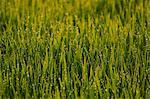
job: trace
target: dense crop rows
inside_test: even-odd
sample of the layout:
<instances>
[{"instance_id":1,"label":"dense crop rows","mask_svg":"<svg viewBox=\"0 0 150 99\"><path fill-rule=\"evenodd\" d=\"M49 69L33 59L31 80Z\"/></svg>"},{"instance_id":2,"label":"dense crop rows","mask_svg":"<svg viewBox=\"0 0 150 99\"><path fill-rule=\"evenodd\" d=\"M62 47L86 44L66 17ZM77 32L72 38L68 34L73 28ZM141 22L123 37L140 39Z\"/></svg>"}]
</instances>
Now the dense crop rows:
<instances>
[{"instance_id":1,"label":"dense crop rows","mask_svg":"<svg viewBox=\"0 0 150 99\"><path fill-rule=\"evenodd\" d=\"M28 99L33 98L66 99L64 98L73 99L98 99L96 98L111 99L124 98L129 99L150 98L150 0L0 0L0 98L8 99L11 98L24 98Z\"/></svg>"}]
</instances>

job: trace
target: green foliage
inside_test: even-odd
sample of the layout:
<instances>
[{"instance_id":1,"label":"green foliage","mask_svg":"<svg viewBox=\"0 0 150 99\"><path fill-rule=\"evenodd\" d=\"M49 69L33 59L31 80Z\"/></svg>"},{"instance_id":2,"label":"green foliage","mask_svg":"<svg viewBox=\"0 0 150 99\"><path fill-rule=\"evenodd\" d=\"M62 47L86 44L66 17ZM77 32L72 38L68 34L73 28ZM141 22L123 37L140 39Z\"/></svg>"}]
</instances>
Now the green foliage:
<instances>
[{"instance_id":1,"label":"green foliage","mask_svg":"<svg viewBox=\"0 0 150 99\"><path fill-rule=\"evenodd\" d=\"M150 98L150 0L0 0L0 99L11 98L19 99L20 98L26 98L28 99L33 98L66 99L106 99L104 98L137 99L143 98L148 99Z\"/></svg>"}]
</instances>

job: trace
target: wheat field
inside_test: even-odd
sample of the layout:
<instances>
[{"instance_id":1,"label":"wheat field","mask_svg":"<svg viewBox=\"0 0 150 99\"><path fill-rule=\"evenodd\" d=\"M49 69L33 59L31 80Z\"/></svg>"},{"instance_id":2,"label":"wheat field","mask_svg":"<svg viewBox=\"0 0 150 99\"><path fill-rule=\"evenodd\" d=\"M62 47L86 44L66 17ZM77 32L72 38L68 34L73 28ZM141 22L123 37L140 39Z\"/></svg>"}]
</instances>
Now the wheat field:
<instances>
[{"instance_id":1,"label":"wheat field","mask_svg":"<svg viewBox=\"0 0 150 99\"><path fill-rule=\"evenodd\" d=\"M150 99L150 0L0 0L0 99Z\"/></svg>"}]
</instances>

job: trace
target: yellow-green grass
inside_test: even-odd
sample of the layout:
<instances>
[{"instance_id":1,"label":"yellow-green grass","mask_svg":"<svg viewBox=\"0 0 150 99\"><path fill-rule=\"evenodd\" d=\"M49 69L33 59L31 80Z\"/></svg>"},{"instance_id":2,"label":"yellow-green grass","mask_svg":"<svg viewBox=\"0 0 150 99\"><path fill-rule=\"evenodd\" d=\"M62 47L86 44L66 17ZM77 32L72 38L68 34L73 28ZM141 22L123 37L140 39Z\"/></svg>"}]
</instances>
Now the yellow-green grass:
<instances>
[{"instance_id":1,"label":"yellow-green grass","mask_svg":"<svg viewBox=\"0 0 150 99\"><path fill-rule=\"evenodd\" d=\"M32 98L34 99L38 98L53 99L111 99L138 99L142 98L149 99L150 97L150 0L0 0L0 98L4 99L11 98L20 99L24 98L28 99Z\"/></svg>"}]
</instances>

